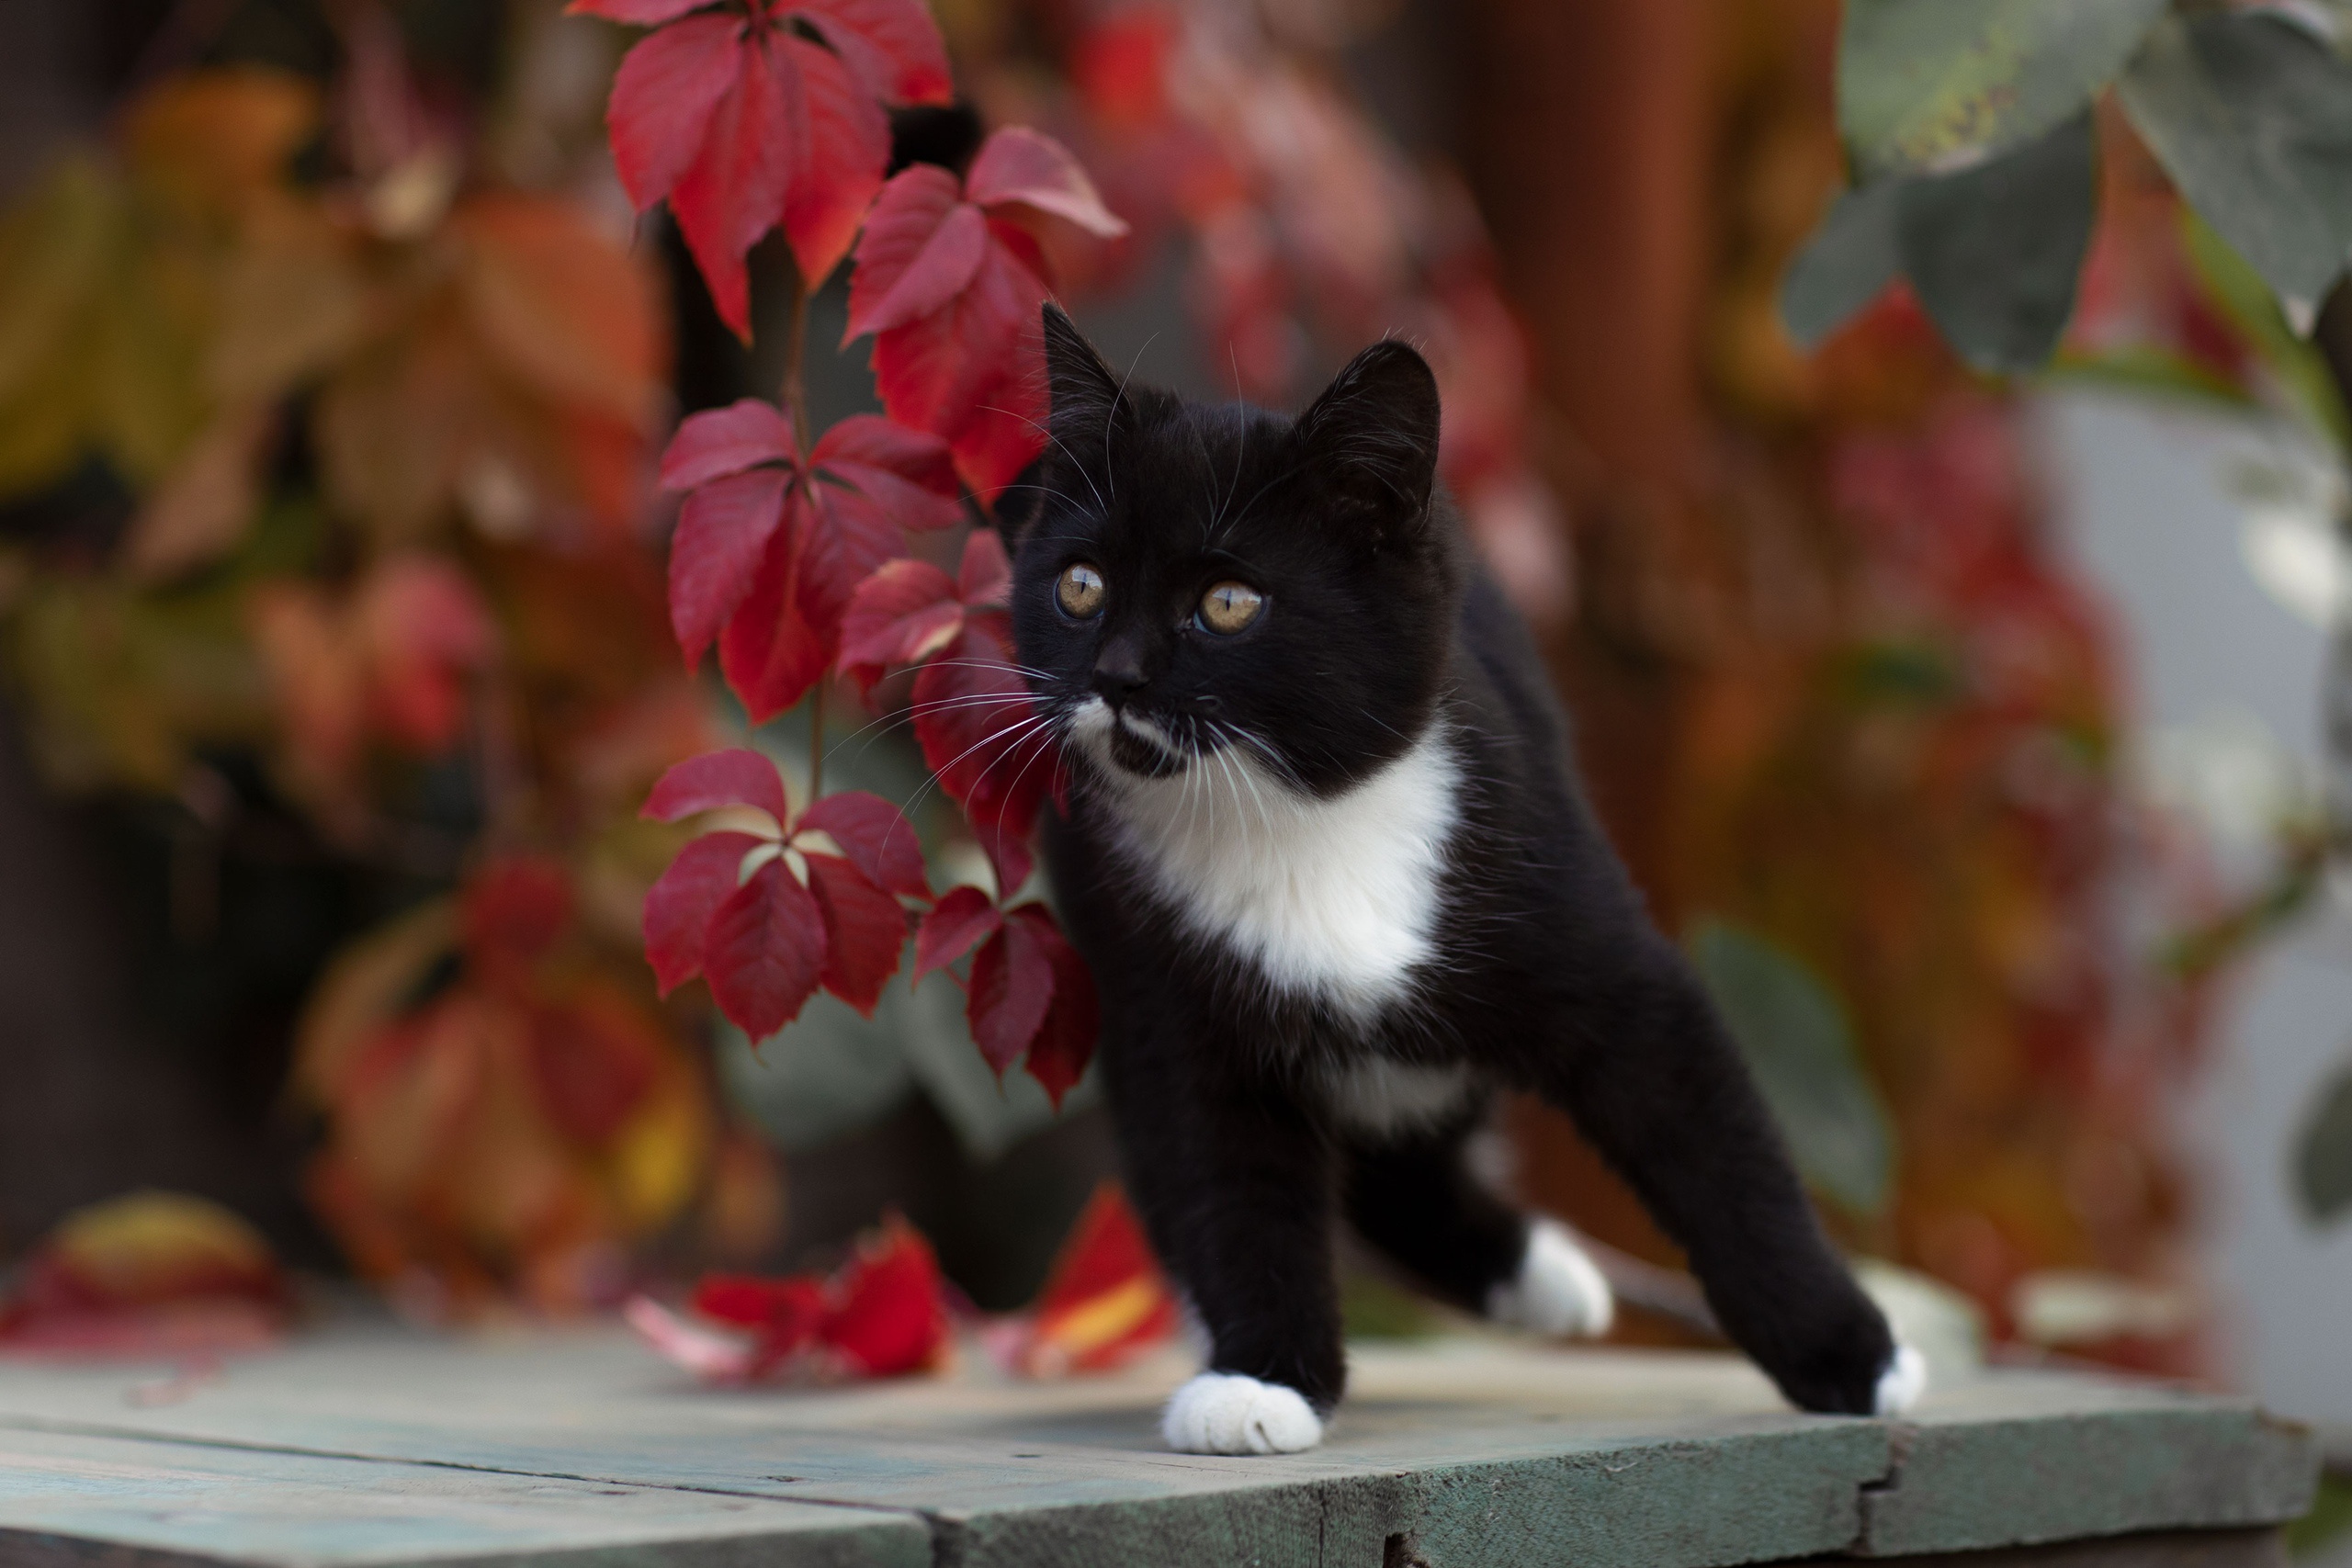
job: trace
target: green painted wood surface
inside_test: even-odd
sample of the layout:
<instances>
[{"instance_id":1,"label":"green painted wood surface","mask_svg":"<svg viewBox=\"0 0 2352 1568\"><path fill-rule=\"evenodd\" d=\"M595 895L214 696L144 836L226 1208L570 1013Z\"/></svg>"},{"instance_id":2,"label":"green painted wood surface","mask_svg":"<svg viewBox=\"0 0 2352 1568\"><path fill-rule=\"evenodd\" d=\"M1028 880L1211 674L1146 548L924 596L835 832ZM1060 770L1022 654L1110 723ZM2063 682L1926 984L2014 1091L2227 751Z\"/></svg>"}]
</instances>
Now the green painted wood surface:
<instances>
[{"instance_id":1,"label":"green painted wood surface","mask_svg":"<svg viewBox=\"0 0 2352 1568\"><path fill-rule=\"evenodd\" d=\"M192 1451L239 1455L241 1493L265 1516L273 1466L322 1465L415 1529L503 1515L503 1494L441 1498L413 1490L419 1471L503 1486L555 1483L692 1499L652 1537L613 1543L629 1564L732 1562L743 1506L775 1511L756 1560L764 1565L907 1561L974 1568L1477 1566L1573 1562L1582 1568L1691 1568L1830 1553L1905 1555L2167 1529L2268 1525L2305 1506L2317 1461L2302 1433L2267 1422L2245 1402L2058 1373L2001 1372L1937 1393L1903 1424L1789 1413L1750 1366L1721 1355L1547 1348L1491 1339L1358 1348L1351 1396L1322 1450L1265 1460L1168 1454L1156 1439L1156 1404L1190 1369L1173 1355L1111 1379L1020 1385L968 1365L962 1376L842 1390L711 1391L695 1387L623 1337L600 1333L476 1343L379 1328L345 1327L228 1367L216 1378L173 1382L154 1370L0 1362L0 1476L43 1442L101 1441L183 1468ZM175 1547L186 1562L236 1561L231 1527L177 1536L142 1513L136 1463L75 1516L84 1540ZM535 1564L582 1547L573 1535L535 1545L485 1535L468 1562ZM58 1530L58 1523L0 1483L0 1531ZM331 1567L389 1561L321 1537L283 1561ZM287 1508L298 1517L324 1472L287 1470ZM731 1505L703 1526L690 1517L715 1496Z\"/></svg>"}]
</instances>

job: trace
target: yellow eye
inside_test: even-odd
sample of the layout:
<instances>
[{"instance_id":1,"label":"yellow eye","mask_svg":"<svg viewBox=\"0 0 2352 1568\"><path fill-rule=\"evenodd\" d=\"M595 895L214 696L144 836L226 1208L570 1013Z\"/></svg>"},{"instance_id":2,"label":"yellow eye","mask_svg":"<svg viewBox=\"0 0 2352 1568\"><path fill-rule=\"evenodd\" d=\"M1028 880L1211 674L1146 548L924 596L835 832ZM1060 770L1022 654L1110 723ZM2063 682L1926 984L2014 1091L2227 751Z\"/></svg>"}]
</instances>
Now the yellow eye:
<instances>
[{"instance_id":1,"label":"yellow eye","mask_svg":"<svg viewBox=\"0 0 2352 1568\"><path fill-rule=\"evenodd\" d=\"M1102 608L1106 591L1103 577L1093 566L1083 563L1075 563L1067 568L1058 579L1056 591L1057 602L1064 612L1076 618L1088 619L1097 615Z\"/></svg>"},{"instance_id":2,"label":"yellow eye","mask_svg":"<svg viewBox=\"0 0 2352 1568\"><path fill-rule=\"evenodd\" d=\"M1264 605L1264 598L1258 591L1238 581L1227 581L1213 585L1203 597L1198 611L1199 621L1205 629L1223 635L1231 635L1245 629L1258 618Z\"/></svg>"}]
</instances>

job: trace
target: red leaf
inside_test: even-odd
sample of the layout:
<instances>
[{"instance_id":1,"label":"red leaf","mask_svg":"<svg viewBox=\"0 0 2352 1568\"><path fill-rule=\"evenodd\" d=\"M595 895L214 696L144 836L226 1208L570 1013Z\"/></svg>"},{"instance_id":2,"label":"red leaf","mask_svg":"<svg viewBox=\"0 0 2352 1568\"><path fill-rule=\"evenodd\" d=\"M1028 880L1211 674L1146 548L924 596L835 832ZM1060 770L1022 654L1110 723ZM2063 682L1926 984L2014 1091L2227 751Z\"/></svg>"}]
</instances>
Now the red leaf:
<instances>
[{"instance_id":1,"label":"red leaf","mask_svg":"<svg viewBox=\"0 0 2352 1568\"><path fill-rule=\"evenodd\" d=\"M855 80L842 60L826 49L794 35L784 40L789 60L798 67L801 94L799 162L783 209L782 226L811 293L847 255L863 217L882 186L890 148L889 120L871 92Z\"/></svg>"},{"instance_id":2,"label":"red leaf","mask_svg":"<svg viewBox=\"0 0 2352 1568\"><path fill-rule=\"evenodd\" d=\"M818 0L805 6L774 7L755 0L750 11L689 16L678 0L583 0L592 12L624 20L669 23L633 47L616 75L608 114L618 172L639 211L667 197L722 319L747 341L750 332L745 253L768 231L782 224L808 286L814 288L840 260L881 180L889 152L888 125L876 99L944 99L947 85L944 50L934 25L918 0ZM822 45L797 30L803 25L822 35Z\"/></svg>"},{"instance_id":3,"label":"red leaf","mask_svg":"<svg viewBox=\"0 0 2352 1568\"><path fill-rule=\"evenodd\" d=\"M601 1148L618 1133L651 1087L662 1045L658 1035L649 1041L646 1023L624 999L602 992L590 992L575 1004L532 1009L526 1050L542 1106L558 1130L581 1144Z\"/></svg>"},{"instance_id":4,"label":"red leaf","mask_svg":"<svg viewBox=\"0 0 2352 1568\"><path fill-rule=\"evenodd\" d=\"M1061 933L1047 908L1033 902L1012 910L1009 919L1028 922L1038 944L1046 954L1054 976L1051 1003L1024 1061L1025 1071L1044 1088L1056 1109L1083 1074L1096 1049L1101 1031L1099 1003L1090 970L1084 959Z\"/></svg>"},{"instance_id":5,"label":"red leaf","mask_svg":"<svg viewBox=\"0 0 2352 1568\"><path fill-rule=\"evenodd\" d=\"M954 176L931 165L914 165L890 179L868 216L852 277L850 337L876 333L873 361L885 408L894 420L934 434L948 442L966 482L987 502L1042 449L1045 399L1039 310L1048 291L1025 236L986 220L978 206L960 200ZM975 236L981 238L977 261L970 261Z\"/></svg>"},{"instance_id":6,"label":"red leaf","mask_svg":"<svg viewBox=\"0 0 2352 1568\"><path fill-rule=\"evenodd\" d=\"M967 606L1003 605L1008 600L1011 584L1011 567L1001 538L992 528L975 528L967 539L959 568L957 592Z\"/></svg>"},{"instance_id":7,"label":"red leaf","mask_svg":"<svg viewBox=\"0 0 2352 1568\"><path fill-rule=\"evenodd\" d=\"M877 887L850 861L824 854L803 853L809 874L809 886L822 911L828 934L822 986L869 1018L888 980L899 966L907 936L907 914L891 895Z\"/></svg>"},{"instance_id":8,"label":"red leaf","mask_svg":"<svg viewBox=\"0 0 2352 1568\"><path fill-rule=\"evenodd\" d=\"M780 857L766 863L723 902L711 921L705 965L712 994L722 1013L756 1041L772 1034L794 1019L818 986L828 958L824 918L816 898L796 879Z\"/></svg>"},{"instance_id":9,"label":"red leaf","mask_svg":"<svg viewBox=\"0 0 2352 1568\"><path fill-rule=\"evenodd\" d=\"M701 151L710 116L737 81L736 48L743 28L742 17L733 13L696 17L639 40L618 66L606 114L617 175L640 213L667 196Z\"/></svg>"},{"instance_id":10,"label":"red leaf","mask_svg":"<svg viewBox=\"0 0 2352 1568\"><path fill-rule=\"evenodd\" d=\"M719 664L729 685L744 705L753 723L761 723L797 703L829 663L825 641L807 622L797 582L800 540L807 528L808 507L804 492L797 492L788 504L787 525L775 536L750 592L719 636Z\"/></svg>"},{"instance_id":11,"label":"red leaf","mask_svg":"<svg viewBox=\"0 0 2352 1568\"><path fill-rule=\"evenodd\" d=\"M647 894L641 917L644 943L662 997L703 972L705 947L711 921L719 905L737 890L743 857L764 841L756 836L739 832L717 832L699 837L685 846Z\"/></svg>"},{"instance_id":12,"label":"red leaf","mask_svg":"<svg viewBox=\"0 0 2352 1568\"><path fill-rule=\"evenodd\" d=\"M985 255L989 241L986 217L978 207L957 200L952 175L926 164L908 173L933 175L908 191L906 202L889 211L890 229L875 237L876 276L869 287L861 290L856 284L866 279L867 270L862 265L854 279L847 333L854 337L903 326L944 308L969 286ZM896 252L883 245L884 233L918 247L898 265ZM879 280L886 275L891 278L885 292Z\"/></svg>"},{"instance_id":13,"label":"red leaf","mask_svg":"<svg viewBox=\"0 0 2352 1568\"><path fill-rule=\"evenodd\" d=\"M660 480L666 491L689 490L720 477L769 462L797 466L798 453L791 424L781 411L764 400L747 398L727 407L695 412L681 423L662 459Z\"/></svg>"},{"instance_id":14,"label":"red leaf","mask_svg":"<svg viewBox=\"0 0 2352 1568\"><path fill-rule=\"evenodd\" d=\"M861 791L844 791L820 797L802 816L797 830L826 832L872 884L888 892L928 900L931 897L920 839L896 806L878 796Z\"/></svg>"},{"instance_id":15,"label":"red leaf","mask_svg":"<svg viewBox=\"0 0 2352 1568\"><path fill-rule=\"evenodd\" d=\"M917 559L899 559L884 565L856 587L842 622L839 667L868 687L889 666L914 663L946 647L958 634L965 615L956 582L935 566Z\"/></svg>"},{"instance_id":16,"label":"red leaf","mask_svg":"<svg viewBox=\"0 0 2352 1568\"><path fill-rule=\"evenodd\" d=\"M706 650L751 594L762 564L784 518L794 476L787 468L763 468L718 478L692 491L682 507L670 549L669 600L673 631L690 669L699 664Z\"/></svg>"},{"instance_id":17,"label":"red leaf","mask_svg":"<svg viewBox=\"0 0 2352 1568\"><path fill-rule=\"evenodd\" d=\"M570 874L560 863L536 856L508 855L489 862L469 880L460 901L462 942L471 962L508 978L552 948L571 919L575 901Z\"/></svg>"},{"instance_id":18,"label":"red leaf","mask_svg":"<svg viewBox=\"0 0 2352 1568\"><path fill-rule=\"evenodd\" d=\"M934 1362L946 1344L948 1326L935 1257L924 1238L894 1212L886 1216L881 1235L863 1239L854 1260L832 1283L837 1302L819 1334L824 1343L840 1354L851 1371L868 1376L888 1376L915 1371Z\"/></svg>"},{"instance_id":19,"label":"red leaf","mask_svg":"<svg viewBox=\"0 0 2352 1568\"><path fill-rule=\"evenodd\" d=\"M1115 1181L1101 1182L1057 1252L1046 1283L1030 1312L1032 1325L1015 1364L1032 1377L1109 1369L1165 1340L1177 1329L1180 1315L1173 1295L1137 1221Z\"/></svg>"},{"instance_id":20,"label":"red leaf","mask_svg":"<svg viewBox=\"0 0 2352 1568\"><path fill-rule=\"evenodd\" d=\"M992 937L1003 925L1003 917L987 893L977 887L966 884L949 890L922 919L916 936L916 964L910 979L918 984L927 973L946 968L985 939Z\"/></svg>"},{"instance_id":21,"label":"red leaf","mask_svg":"<svg viewBox=\"0 0 2352 1568\"><path fill-rule=\"evenodd\" d=\"M743 1275L713 1274L699 1280L690 1302L694 1310L706 1317L740 1326L763 1329L804 1324L811 1330L823 1314L822 1283L807 1276L775 1279Z\"/></svg>"},{"instance_id":22,"label":"red leaf","mask_svg":"<svg viewBox=\"0 0 2352 1568\"><path fill-rule=\"evenodd\" d=\"M777 822L779 832L790 817L784 788L775 764L757 751L738 748L706 753L673 766L659 779L639 815L643 818L673 822L699 813L730 806L747 806L767 812Z\"/></svg>"},{"instance_id":23,"label":"red leaf","mask_svg":"<svg viewBox=\"0 0 2352 1568\"><path fill-rule=\"evenodd\" d=\"M1036 1037L1050 1007L1056 984L1056 971L1033 921L1008 918L995 935L981 946L974 958L967 996L967 1016L976 1043L985 1059L1000 1077L1022 1058Z\"/></svg>"},{"instance_id":24,"label":"red leaf","mask_svg":"<svg viewBox=\"0 0 2352 1568\"><path fill-rule=\"evenodd\" d=\"M914 728L927 761L951 797L965 807L967 818L997 866L1001 890L1008 897L1027 877L1030 858L1025 847L1039 806L1052 786L1059 766L1053 743L1034 713L1025 683L1009 660L1009 637L998 612L967 614L964 632L946 653L918 670L912 691Z\"/></svg>"},{"instance_id":25,"label":"red leaf","mask_svg":"<svg viewBox=\"0 0 2352 1568\"><path fill-rule=\"evenodd\" d=\"M823 666L832 665L838 655L843 622L858 587L877 570L904 552L904 531L885 509L864 492L833 486L820 486L814 489L797 567L796 589L797 608L817 640Z\"/></svg>"},{"instance_id":26,"label":"red leaf","mask_svg":"<svg viewBox=\"0 0 2352 1568\"><path fill-rule=\"evenodd\" d=\"M820 479L851 485L872 500L903 527L928 530L950 526L962 520L961 485L949 447L939 437L874 415L853 415L833 425L819 441L809 461Z\"/></svg>"},{"instance_id":27,"label":"red leaf","mask_svg":"<svg viewBox=\"0 0 2352 1568\"><path fill-rule=\"evenodd\" d=\"M1025 127L1009 127L991 134L971 164L966 181L967 198L985 208L1013 203L1062 218L1103 239L1115 238L1127 232L1128 225L1107 209L1080 164L1060 142Z\"/></svg>"},{"instance_id":28,"label":"red leaf","mask_svg":"<svg viewBox=\"0 0 2352 1568\"><path fill-rule=\"evenodd\" d=\"M869 95L887 102L945 104L952 100L952 85L943 39L928 8L918 0L808 0L791 14L813 27L843 60Z\"/></svg>"}]
</instances>

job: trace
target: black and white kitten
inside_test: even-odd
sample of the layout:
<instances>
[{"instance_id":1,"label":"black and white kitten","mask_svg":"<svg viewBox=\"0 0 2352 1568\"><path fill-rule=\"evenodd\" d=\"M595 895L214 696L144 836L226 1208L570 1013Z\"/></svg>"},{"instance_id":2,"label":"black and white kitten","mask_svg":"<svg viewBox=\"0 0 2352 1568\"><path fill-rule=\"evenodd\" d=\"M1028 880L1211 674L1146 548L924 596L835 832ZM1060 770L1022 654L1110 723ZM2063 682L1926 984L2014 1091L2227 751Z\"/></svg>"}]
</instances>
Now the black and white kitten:
<instances>
[{"instance_id":1,"label":"black and white kitten","mask_svg":"<svg viewBox=\"0 0 2352 1568\"><path fill-rule=\"evenodd\" d=\"M1602 1332L1612 1312L1606 1282L1566 1231L1508 1208L1466 1167L1464 1149L1498 1089L1531 1089L1568 1111L1684 1249L1722 1325L1797 1404L1813 1411L1891 1414L1918 1395L1925 1375L1829 1247L1737 1052L1682 956L1652 925L1574 781L1565 719L1521 623L1470 557L1457 519L1434 488L1440 400L1426 363L1396 341L1364 350L1295 421L1244 405L1204 406L1122 382L1053 305L1044 318L1053 409L1041 502L1019 540L1012 610L1019 656L1071 768L1046 852L1071 934L1091 963L1104 1006L1100 1066L1140 1215L1211 1337L1209 1368L1172 1397L1162 1427L1173 1449L1237 1454L1313 1447L1345 1383L1331 1234L1336 1215L1445 1298L1546 1333Z\"/></svg>"}]
</instances>

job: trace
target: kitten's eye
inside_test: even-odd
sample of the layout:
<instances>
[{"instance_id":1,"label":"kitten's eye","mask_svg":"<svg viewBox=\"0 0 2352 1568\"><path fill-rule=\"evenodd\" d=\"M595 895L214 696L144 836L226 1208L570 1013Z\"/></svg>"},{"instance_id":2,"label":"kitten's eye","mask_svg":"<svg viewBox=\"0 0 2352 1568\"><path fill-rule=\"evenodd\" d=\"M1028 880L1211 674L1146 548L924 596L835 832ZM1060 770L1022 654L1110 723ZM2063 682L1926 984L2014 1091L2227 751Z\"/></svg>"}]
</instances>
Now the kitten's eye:
<instances>
[{"instance_id":1,"label":"kitten's eye","mask_svg":"<svg viewBox=\"0 0 2352 1568\"><path fill-rule=\"evenodd\" d=\"M1205 629L1222 635L1232 635L1245 629L1258 618L1264 605L1264 597L1256 590L1236 580L1216 583L1203 596L1196 617Z\"/></svg>"},{"instance_id":2,"label":"kitten's eye","mask_svg":"<svg viewBox=\"0 0 2352 1568\"><path fill-rule=\"evenodd\" d=\"M1058 604L1064 612L1075 618L1091 619L1101 611L1105 594L1105 583L1101 572L1087 563L1075 563L1064 570L1057 581L1056 592Z\"/></svg>"}]
</instances>

